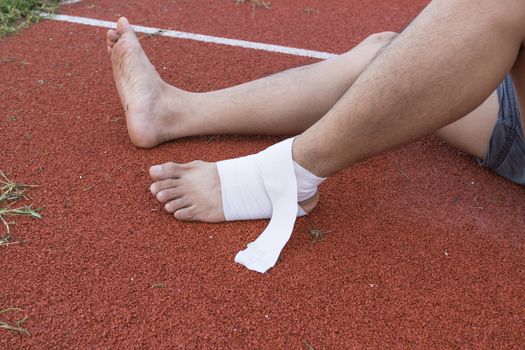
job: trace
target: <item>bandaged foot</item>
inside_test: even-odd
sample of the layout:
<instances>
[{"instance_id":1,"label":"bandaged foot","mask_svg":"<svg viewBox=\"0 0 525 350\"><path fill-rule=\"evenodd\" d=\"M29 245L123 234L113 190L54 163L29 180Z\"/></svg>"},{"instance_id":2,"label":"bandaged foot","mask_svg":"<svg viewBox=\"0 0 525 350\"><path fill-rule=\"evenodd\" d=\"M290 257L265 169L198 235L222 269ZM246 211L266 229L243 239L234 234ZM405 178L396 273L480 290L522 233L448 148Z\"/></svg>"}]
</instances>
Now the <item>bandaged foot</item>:
<instances>
[{"instance_id":1,"label":"bandaged foot","mask_svg":"<svg viewBox=\"0 0 525 350\"><path fill-rule=\"evenodd\" d=\"M272 217L272 203L265 186L261 164L257 160L263 152L254 155L217 162L217 166L220 178L222 193L222 201L224 212L225 221L245 220L268 219ZM318 184L324 180L314 175L293 160L293 168L297 182L297 202L301 203L298 207L297 217L304 216L312 209L310 204L313 200L317 201L318 194L317 189Z\"/></svg>"},{"instance_id":2,"label":"bandaged foot","mask_svg":"<svg viewBox=\"0 0 525 350\"><path fill-rule=\"evenodd\" d=\"M292 160L292 149L293 139L288 139L254 155L225 161L217 163L221 183L224 214L226 220L235 220L271 218L270 222L267 227L255 241L249 244L247 248L236 255L235 261L251 270L263 273L275 265L282 249L288 241L292 233L296 217L307 214L297 203L311 198L317 194L317 186L326 179L316 176Z\"/></svg>"},{"instance_id":3,"label":"bandaged foot","mask_svg":"<svg viewBox=\"0 0 525 350\"><path fill-rule=\"evenodd\" d=\"M248 248L237 255L236 261L255 271L264 272L275 264L282 249L290 237L296 217L309 212L316 206L318 199L317 187L324 179L316 176L293 161L291 151L293 139L288 139L257 154L216 163L197 161L185 164L167 163L151 167L150 174L154 182L149 189L164 206L165 210L171 213L179 220L214 222L272 218L267 228L256 241L250 244Z\"/></svg>"}]
</instances>

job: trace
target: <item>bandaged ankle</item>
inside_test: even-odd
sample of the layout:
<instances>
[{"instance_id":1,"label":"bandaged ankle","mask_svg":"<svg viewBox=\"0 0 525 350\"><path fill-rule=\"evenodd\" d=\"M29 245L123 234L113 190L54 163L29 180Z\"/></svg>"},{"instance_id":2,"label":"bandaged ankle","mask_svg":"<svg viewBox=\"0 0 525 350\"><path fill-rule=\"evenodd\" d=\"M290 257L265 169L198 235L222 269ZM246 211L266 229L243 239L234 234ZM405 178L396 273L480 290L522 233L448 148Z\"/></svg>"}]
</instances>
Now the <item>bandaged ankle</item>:
<instances>
[{"instance_id":1,"label":"bandaged ankle","mask_svg":"<svg viewBox=\"0 0 525 350\"><path fill-rule=\"evenodd\" d=\"M255 159L263 152L260 153L238 158L217 162L217 166L221 184L222 199L223 209L226 221L245 220L268 219L272 217L272 203L265 187L261 169ZM301 202L311 198L316 194L318 185L323 182L325 178L318 177L292 160L297 184L297 202ZM307 215L299 206L297 216Z\"/></svg>"},{"instance_id":2,"label":"bandaged ankle","mask_svg":"<svg viewBox=\"0 0 525 350\"><path fill-rule=\"evenodd\" d=\"M274 265L282 249L288 240L292 232L296 217L305 214L298 206L297 202L311 198L316 193L318 185L326 179L316 176L293 161L292 156L292 149L293 139L288 139L254 155L220 162L217 163L220 178L224 213L226 220L258 219L271 217L269 225L255 241L249 244L247 249L237 254L235 261L254 271L264 272Z\"/></svg>"},{"instance_id":3,"label":"bandaged ankle","mask_svg":"<svg viewBox=\"0 0 525 350\"><path fill-rule=\"evenodd\" d=\"M312 173L308 170L304 168L299 164L295 161L293 161L295 176L296 174L297 188L297 192L298 202L304 201L314 196L317 191L317 186L327 179L319 177Z\"/></svg>"}]
</instances>

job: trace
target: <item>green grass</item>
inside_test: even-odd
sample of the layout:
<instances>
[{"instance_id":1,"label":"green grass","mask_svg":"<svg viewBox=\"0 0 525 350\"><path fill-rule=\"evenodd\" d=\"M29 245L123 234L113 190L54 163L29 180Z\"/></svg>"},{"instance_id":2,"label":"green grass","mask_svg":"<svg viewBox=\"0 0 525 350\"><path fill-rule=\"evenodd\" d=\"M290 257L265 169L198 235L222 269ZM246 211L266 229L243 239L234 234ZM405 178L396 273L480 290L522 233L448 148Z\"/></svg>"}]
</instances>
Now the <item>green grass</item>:
<instances>
[{"instance_id":1,"label":"green grass","mask_svg":"<svg viewBox=\"0 0 525 350\"><path fill-rule=\"evenodd\" d=\"M29 205L23 205L17 204L23 200L28 200L27 194L27 190L36 186L32 185L22 184L12 181L0 170L0 222L5 226L5 233L0 234L0 246L5 246L20 243L18 242L12 242L10 226L13 222L8 221L8 217L15 216L28 216L36 219L40 219L42 218L38 211L40 209L34 209Z\"/></svg>"},{"instance_id":2,"label":"green grass","mask_svg":"<svg viewBox=\"0 0 525 350\"><path fill-rule=\"evenodd\" d=\"M27 27L32 23L38 22L41 18L39 14L41 12L46 12L53 13L58 8L59 2L58 0L0 0L0 36L3 36L15 33Z\"/></svg>"},{"instance_id":3,"label":"green grass","mask_svg":"<svg viewBox=\"0 0 525 350\"><path fill-rule=\"evenodd\" d=\"M30 200L26 193L28 189L37 186L17 183L11 180L0 170L0 221L5 227L6 232L0 235L0 247L19 243L21 242L13 242L10 229L10 225L14 223L8 221L8 216L17 216L22 215L40 219L41 215L37 211L39 209L32 209L30 205L20 205L19 202ZM28 317L27 315L22 318L14 322L10 322L0 318L0 328L19 335L24 334L30 336L29 331L22 325L27 321ZM0 309L0 317L5 314L23 311L18 308L8 308L6 309Z\"/></svg>"}]
</instances>

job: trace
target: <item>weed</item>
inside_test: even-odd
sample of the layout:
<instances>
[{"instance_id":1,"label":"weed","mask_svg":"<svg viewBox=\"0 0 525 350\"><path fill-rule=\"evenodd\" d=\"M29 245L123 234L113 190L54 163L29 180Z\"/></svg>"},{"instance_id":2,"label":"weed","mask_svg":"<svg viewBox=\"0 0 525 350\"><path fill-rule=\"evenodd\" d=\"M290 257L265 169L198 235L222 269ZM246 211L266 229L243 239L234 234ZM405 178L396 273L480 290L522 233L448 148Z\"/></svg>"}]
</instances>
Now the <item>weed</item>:
<instances>
[{"instance_id":1,"label":"weed","mask_svg":"<svg viewBox=\"0 0 525 350\"><path fill-rule=\"evenodd\" d=\"M7 217L12 216L29 216L38 219L42 218L38 211L40 209L34 209L29 205L15 206L15 204L21 200L25 200L29 199L26 194L27 189L35 187L34 185L20 184L10 180L7 177L1 170L0 173L0 220L7 230L0 238L0 246L4 246L18 243L20 242L11 242L11 235L10 226L12 222L7 221Z\"/></svg>"},{"instance_id":2,"label":"weed","mask_svg":"<svg viewBox=\"0 0 525 350\"><path fill-rule=\"evenodd\" d=\"M17 201L23 199L28 199L25 194L26 190L29 188L36 187L35 185L31 185L23 184L16 183L8 179L6 175L0 170L0 184L3 187L0 187L0 201Z\"/></svg>"},{"instance_id":3,"label":"weed","mask_svg":"<svg viewBox=\"0 0 525 350\"><path fill-rule=\"evenodd\" d=\"M253 7L260 8L270 9L271 8L271 4L270 1L256 0L249 0ZM245 0L236 0L236 5L240 5L245 3L247 1Z\"/></svg>"},{"instance_id":4,"label":"weed","mask_svg":"<svg viewBox=\"0 0 525 350\"><path fill-rule=\"evenodd\" d=\"M319 11L313 8L306 7L308 8L304 8L303 11L305 14L312 15L319 13Z\"/></svg>"},{"instance_id":5,"label":"weed","mask_svg":"<svg viewBox=\"0 0 525 350\"><path fill-rule=\"evenodd\" d=\"M324 239L324 235L328 233L333 232L331 230L325 231L319 228L311 218L309 218L311 224L310 229L311 243L315 243Z\"/></svg>"},{"instance_id":6,"label":"weed","mask_svg":"<svg viewBox=\"0 0 525 350\"><path fill-rule=\"evenodd\" d=\"M14 243L12 242L10 242L12 237L11 236L9 233L6 233L6 234L0 237L0 246L4 246L9 245Z\"/></svg>"},{"instance_id":7,"label":"weed","mask_svg":"<svg viewBox=\"0 0 525 350\"><path fill-rule=\"evenodd\" d=\"M45 12L51 13L55 12L59 4L59 0L0 0L0 36L8 35L19 31L28 27L30 23L38 22L41 18L40 13Z\"/></svg>"},{"instance_id":8,"label":"weed","mask_svg":"<svg viewBox=\"0 0 525 350\"><path fill-rule=\"evenodd\" d=\"M111 122L116 124L120 122L121 118L120 116L115 116L111 118Z\"/></svg>"},{"instance_id":9,"label":"weed","mask_svg":"<svg viewBox=\"0 0 525 350\"><path fill-rule=\"evenodd\" d=\"M478 200L478 194L476 194L474 198L474 201L476 205L477 206L473 207L481 210L483 210L483 207Z\"/></svg>"},{"instance_id":10,"label":"weed","mask_svg":"<svg viewBox=\"0 0 525 350\"><path fill-rule=\"evenodd\" d=\"M14 333L20 334L25 334L29 336L30 336L30 334L28 330L22 327L23 323L27 321L28 317L27 314L26 316L19 320L14 324L9 323L5 321L0 320L0 329L5 329ZM3 314L10 312L15 312L22 311L21 309L17 308L7 308L9 309L0 310L0 315Z\"/></svg>"},{"instance_id":11,"label":"weed","mask_svg":"<svg viewBox=\"0 0 525 350\"><path fill-rule=\"evenodd\" d=\"M250 2L252 5L252 17L256 16L255 15L255 10L258 8L269 9L271 8L271 4L270 1L258 0L249 0L249 4ZM238 6L242 4L246 3L246 0L236 0L236 5Z\"/></svg>"},{"instance_id":12,"label":"weed","mask_svg":"<svg viewBox=\"0 0 525 350\"><path fill-rule=\"evenodd\" d=\"M309 350L315 350L315 348L305 340L304 339L304 344L306 349Z\"/></svg>"},{"instance_id":13,"label":"weed","mask_svg":"<svg viewBox=\"0 0 525 350\"><path fill-rule=\"evenodd\" d=\"M395 162L394 162L396 167L399 172L406 180L410 182L411 180L411 179L400 165L398 161L399 160L395 160Z\"/></svg>"}]
</instances>

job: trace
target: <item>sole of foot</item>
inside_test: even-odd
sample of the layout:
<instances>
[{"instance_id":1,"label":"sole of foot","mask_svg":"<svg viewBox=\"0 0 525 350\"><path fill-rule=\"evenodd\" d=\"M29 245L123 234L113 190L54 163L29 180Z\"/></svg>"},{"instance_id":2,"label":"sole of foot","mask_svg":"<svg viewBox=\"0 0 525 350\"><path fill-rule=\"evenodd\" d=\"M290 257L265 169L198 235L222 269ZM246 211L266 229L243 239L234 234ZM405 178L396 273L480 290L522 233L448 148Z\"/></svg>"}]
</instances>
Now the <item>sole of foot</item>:
<instances>
[{"instance_id":1,"label":"sole of foot","mask_svg":"<svg viewBox=\"0 0 525 350\"><path fill-rule=\"evenodd\" d=\"M127 128L130 139L137 147L146 148L154 147L173 138L171 135L174 128L183 128L183 112L188 103L189 93L171 86L163 81L147 57L133 29L126 18L120 18L115 29L107 32L107 50L111 57L114 79L126 117Z\"/></svg>"}]
</instances>

